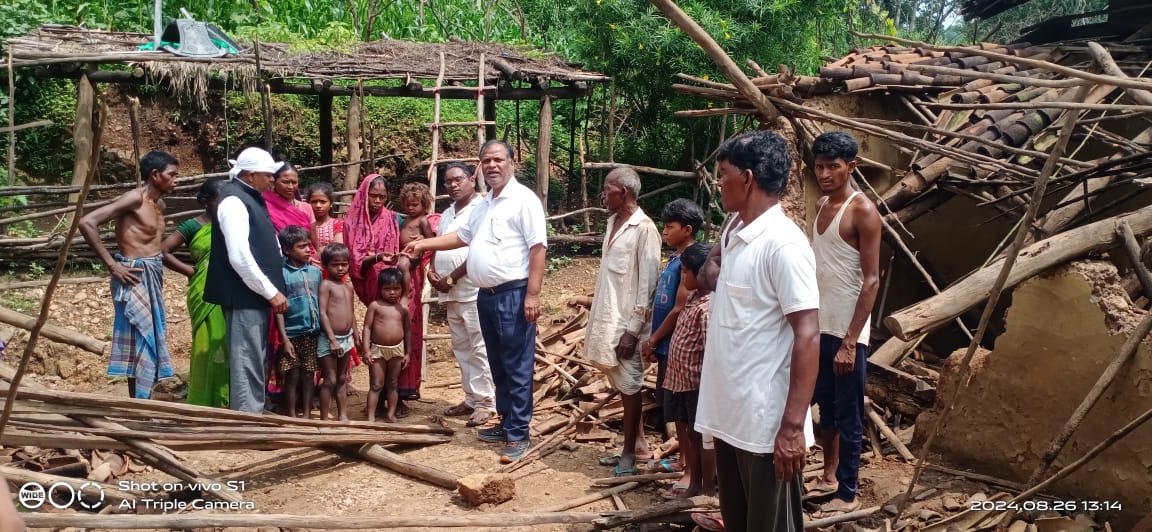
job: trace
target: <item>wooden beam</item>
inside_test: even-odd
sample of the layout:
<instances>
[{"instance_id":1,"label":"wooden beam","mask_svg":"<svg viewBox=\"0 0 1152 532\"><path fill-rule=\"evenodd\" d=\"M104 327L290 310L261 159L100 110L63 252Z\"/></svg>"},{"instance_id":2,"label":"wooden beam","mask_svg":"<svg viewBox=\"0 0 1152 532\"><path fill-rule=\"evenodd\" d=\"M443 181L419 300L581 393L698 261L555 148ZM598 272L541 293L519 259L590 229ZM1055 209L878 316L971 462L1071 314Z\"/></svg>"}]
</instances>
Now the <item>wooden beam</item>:
<instances>
[{"instance_id":1,"label":"wooden beam","mask_svg":"<svg viewBox=\"0 0 1152 532\"><path fill-rule=\"evenodd\" d=\"M103 355L107 353L108 344L80 332L52 323L47 323L40 332L44 337L56 342L74 346L99 355ZM4 307L0 307L0 322L29 331L36 323L36 318Z\"/></svg>"},{"instance_id":2,"label":"wooden beam","mask_svg":"<svg viewBox=\"0 0 1152 532\"><path fill-rule=\"evenodd\" d=\"M690 179L695 180L699 176L694 172L678 171L662 169L644 166L629 165L624 163L604 162L586 162L584 166L588 169L597 169L610 170L616 168L625 167L630 168L639 173L643 173L685 179Z\"/></svg>"},{"instance_id":3,"label":"wooden beam","mask_svg":"<svg viewBox=\"0 0 1152 532\"><path fill-rule=\"evenodd\" d=\"M550 154L552 130L552 113L551 98L546 95L541 99L541 105L539 117L539 130L536 154L536 191L544 207L546 213L548 209L548 197Z\"/></svg>"},{"instance_id":4,"label":"wooden beam","mask_svg":"<svg viewBox=\"0 0 1152 532\"><path fill-rule=\"evenodd\" d=\"M717 65L725 76L739 91L761 114L766 120L775 120L780 114L776 108L752 82L711 36L706 31L671 0L650 0L652 4L659 8L663 13L694 40Z\"/></svg>"},{"instance_id":5,"label":"wooden beam","mask_svg":"<svg viewBox=\"0 0 1152 532\"><path fill-rule=\"evenodd\" d=\"M545 95L558 99L569 99L586 97L592 93L593 87L573 84L545 89L527 88L515 88L499 90L493 86L485 87L484 94L486 98L497 98L501 100L539 100ZM143 78L133 76L132 72L114 71L100 71L91 73L88 77L92 83L105 83L147 85L158 85ZM415 91L404 86L395 87L364 86L364 94L368 96L433 98L433 92L429 90ZM316 95L322 93L310 83L287 83L280 79L274 79L269 82L270 91L275 94L291 94ZM476 87L462 86L458 87L446 86L441 88L441 98L473 100L477 94ZM350 96L358 91L357 87L332 85L322 91L333 96ZM66 79L76 79L80 74L51 71L37 70L35 76L43 78ZM226 85L223 79L208 79L208 90L237 90L233 84ZM159 85L169 86L168 82L163 82Z\"/></svg>"}]
</instances>

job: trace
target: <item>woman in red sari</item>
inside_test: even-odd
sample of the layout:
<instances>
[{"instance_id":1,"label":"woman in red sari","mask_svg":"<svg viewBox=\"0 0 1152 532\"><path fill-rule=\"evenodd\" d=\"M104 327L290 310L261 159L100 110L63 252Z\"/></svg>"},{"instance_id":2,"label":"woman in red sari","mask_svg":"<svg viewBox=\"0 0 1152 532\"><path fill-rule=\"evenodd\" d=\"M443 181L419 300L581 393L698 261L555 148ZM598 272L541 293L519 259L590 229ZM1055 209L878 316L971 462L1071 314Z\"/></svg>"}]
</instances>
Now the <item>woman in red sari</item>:
<instances>
[{"instance_id":1,"label":"woman in red sari","mask_svg":"<svg viewBox=\"0 0 1152 532\"><path fill-rule=\"evenodd\" d=\"M379 272L390 266L386 260L399 251L399 230L401 219L397 213L387 208L388 193L386 179L378 174L370 174L363 179L353 198L344 220L344 240L351 252L351 276L354 290L361 302L367 306L378 298L378 285L377 280ZM402 400L413 398L401 396L401 401L397 408L397 417L405 417L409 410Z\"/></svg>"}]
</instances>

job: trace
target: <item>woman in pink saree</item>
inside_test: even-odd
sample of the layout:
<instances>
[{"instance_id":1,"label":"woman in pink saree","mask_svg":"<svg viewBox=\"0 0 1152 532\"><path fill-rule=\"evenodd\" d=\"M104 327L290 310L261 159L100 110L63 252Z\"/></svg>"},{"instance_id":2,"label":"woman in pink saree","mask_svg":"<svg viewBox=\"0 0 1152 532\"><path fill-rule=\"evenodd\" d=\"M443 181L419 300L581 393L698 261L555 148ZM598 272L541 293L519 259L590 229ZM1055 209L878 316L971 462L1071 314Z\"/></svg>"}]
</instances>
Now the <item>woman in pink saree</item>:
<instances>
[{"instance_id":1,"label":"woman in pink saree","mask_svg":"<svg viewBox=\"0 0 1152 532\"><path fill-rule=\"evenodd\" d=\"M310 205L298 199L299 175L295 167L289 162L285 162L281 168L274 175L274 182L273 189L262 193L272 222L277 232L281 231L289 225L296 225L306 229L310 229L315 219Z\"/></svg>"}]
</instances>

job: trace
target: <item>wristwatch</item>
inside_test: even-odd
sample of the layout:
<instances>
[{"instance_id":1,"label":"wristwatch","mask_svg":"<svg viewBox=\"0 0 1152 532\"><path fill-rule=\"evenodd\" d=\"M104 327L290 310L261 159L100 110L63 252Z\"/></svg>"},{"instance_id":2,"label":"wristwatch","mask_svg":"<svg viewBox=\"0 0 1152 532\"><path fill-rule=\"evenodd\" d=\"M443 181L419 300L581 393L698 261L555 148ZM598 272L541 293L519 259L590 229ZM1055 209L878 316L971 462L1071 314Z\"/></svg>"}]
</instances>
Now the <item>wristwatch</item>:
<instances>
[{"instance_id":1,"label":"wristwatch","mask_svg":"<svg viewBox=\"0 0 1152 532\"><path fill-rule=\"evenodd\" d=\"M449 286L449 288L455 287L456 281L450 274L449 276L444 277L444 283Z\"/></svg>"}]
</instances>

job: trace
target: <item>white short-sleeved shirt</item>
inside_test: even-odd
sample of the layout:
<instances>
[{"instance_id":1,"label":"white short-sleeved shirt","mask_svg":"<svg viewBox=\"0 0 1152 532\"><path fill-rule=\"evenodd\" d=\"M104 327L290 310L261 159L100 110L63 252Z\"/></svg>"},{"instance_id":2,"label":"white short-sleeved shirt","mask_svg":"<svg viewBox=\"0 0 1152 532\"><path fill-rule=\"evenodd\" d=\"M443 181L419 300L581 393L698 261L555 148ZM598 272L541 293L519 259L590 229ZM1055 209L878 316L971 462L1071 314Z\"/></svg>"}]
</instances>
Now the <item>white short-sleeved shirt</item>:
<instances>
[{"instance_id":1,"label":"white short-sleeved shirt","mask_svg":"<svg viewBox=\"0 0 1152 532\"><path fill-rule=\"evenodd\" d=\"M650 334L653 293L660 274L660 231L642 209L638 208L613 237L611 231L617 219L614 213L609 219L602 250L602 257L591 307L585 343L585 356L589 361L604 367L611 367L620 364L614 351L624 333L631 333L639 338Z\"/></svg>"},{"instance_id":2,"label":"white short-sleeved shirt","mask_svg":"<svg viewBox=\"0 0 1152 532\"><path fill-rule=\"evenodd\" d=\"M803 232L776 205L747 225L736 223L721 252L722 261L715 294L712 299L695 429L704 434L709 434L745 451L756 453L772 453L788 397L794 334L786 316L793 312L820 308L813 253ZM806 416L804 431L807 446L814 444L810 411Z\"/></svg>"},{"instance_id":3,"label":"white short-sleeved shirt","mask_svg":"<svg viewBox=\"0 0 1152 532\"><path fill-rule=\"evenodd\" d=\"M478 288L491 288L509 282L528 278L529 250L537 244L547 245L545 214L539 199L533 192L512 177L498 196L493 198L491 193L478 203L467 224L461 225L457 231L459 238L469 245L467 264L468 275Z\"/></svg>"},{"instance_id":4,"label":"white short-sleeved shirt","mask_svg":"<svg viewBox=\"0 0 1152 532\"><path fill-rule=\"evenodd\" d=\"M464 208L457 211L454 203L442 213L438 228L438 235L445 235L454 232L467 223L481 199L478 195L472 199ZM464 247L458 249L437 251L435 255L434 270L442 276L446 277L453 271L467 260L470 248ZM471 302L477 299L478 288L471 282L469 274L459 279L449 292L440 292L440 301Z\"/></svg>"}]
</instances>

